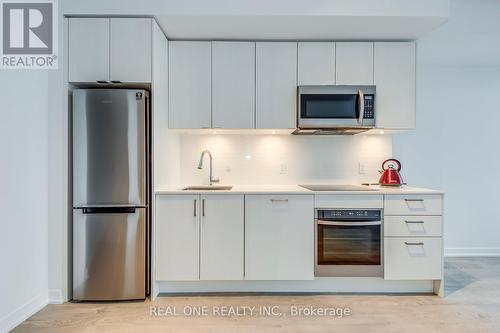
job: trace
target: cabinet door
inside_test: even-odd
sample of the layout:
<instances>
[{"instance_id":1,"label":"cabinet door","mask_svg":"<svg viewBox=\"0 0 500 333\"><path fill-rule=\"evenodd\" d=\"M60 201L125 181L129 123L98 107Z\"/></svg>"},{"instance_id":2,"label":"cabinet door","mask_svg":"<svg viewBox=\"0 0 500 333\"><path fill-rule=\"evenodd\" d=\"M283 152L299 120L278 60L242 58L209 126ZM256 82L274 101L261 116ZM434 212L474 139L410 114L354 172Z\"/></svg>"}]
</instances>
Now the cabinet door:
<instances>
[{"instance_id":1,"label":"cabinet door","mask_svg":"<svg viewBox=\"0 0 500 333\"><path fill-rule=\"evenodd\" d=\"M289 42L258 42L256 45L256 128L295 128L296 120L297 78L297 43Z\"/></svg>"},{"instance_id":2,"label":"cabinet door","mask_svg":"<svg viewBox=\"0 0 500 333\"><path fill-rule=\"evenodd\" d=\"M373 42L336 42L336 85L373 85Z\"/></svg>"},{"instance_id":3,"label":"cabinet door","mask_svg":"<svg viewBox=\"0 0 500 333\"><path fill-rule=\"evenodd\" d=\"M69 39L68 37L69 79L70 82L84 82L109 81L109 49L110 33L109 35L110 22L110 18L69 18L68 29Z\"/></svg>"},{"instance_id":4,"label":"cabinet door","mask_svg":"<svg viewBox=\"0 0 500 333\"><path fill-rule=\"evenodd\" d=\"M442 280L442 237L384 237L384 279L389 280Z\"/></svg>"},{"instance_id":5,"label":"cabinet door","mask_svg":"<svg viewBox=\"0 0 500 333\"><path fill-rule=\"evenodd\" d=\"M314 220L313 195L247 195L245 199L245 280L314 280Z\"/></svg>"},{"instance_id":6,"label":"cabinet door","mask_svg":"<svg viewBox=\"0 0 500 333\"><path fill-rule=\"evenodd\" d=\"M152 35L151 24L151 19L147 18L111 18L110 41L110 78L112 81L133 82L151 82L151 39Z\"/></svg>"},{"instance_id":7,"label":"cabinet door","mask_svg":"<svg viewBox=\"0 0 500 333\"><path fill-rule=\"evenodd\" d=\"M298 45L298 85L335 85L335 43L331 42L300 42Z\"/></svg>"},{"instance_id":8,"label":"cabinet door","mask_svg":"<svg viewBox=\"0 0 500 333\"><path fill-rule=\"evenodd\" d=\"M213 42L212 47L212 52L213 56L212 63L213 85L212 89L213 97L213 119L212 126L218 128L255 128L255 43L251 42Z\"/></svg>"},{"instance_id":9,"label":"cabinet door","mask_svg":"<svg viewBox=\"0 0 500 333\"><path fill-rule=\"evenodd\" d=\"M195 280L199 280L199 204L200 200L198 195L160 195L156 197L155 215L156 231L156 279L164 281L169 280L174 281Z\"/></svg>"},{"instance_id":10,"label":"cabinet door","mask_svg":"<svg viewBox=\"0 0 500 333\"><path fill-rule=\"evenodd\" d=\"M244 203L243 195L206 195L201 197L202 202L201 211L202 216L201 221L200 280L243 280L244 276Z\"/></svg>"},{"instance_id":11,"label":"cabinet door","mask_svg":"<svg viewBox=\"0 0 500 333\"><path fill-rule=\"evenodd\" d=\"M211 86L212 82L211 65L211 42L171 41L169 44L169 128L207 128L211 127Z\"/></svg>"},{"instance_id":12,"label":"cabinet door","mask_svg":"<svg viewBox=\"0 0 500 333\"><path fill-rule=\"evenodd\" d=\"M415 42L375 42L374 47L374 82L376 86L376 117L377 127L391 129L410 129L415 127Z\"/></svg>"}]
</instances>

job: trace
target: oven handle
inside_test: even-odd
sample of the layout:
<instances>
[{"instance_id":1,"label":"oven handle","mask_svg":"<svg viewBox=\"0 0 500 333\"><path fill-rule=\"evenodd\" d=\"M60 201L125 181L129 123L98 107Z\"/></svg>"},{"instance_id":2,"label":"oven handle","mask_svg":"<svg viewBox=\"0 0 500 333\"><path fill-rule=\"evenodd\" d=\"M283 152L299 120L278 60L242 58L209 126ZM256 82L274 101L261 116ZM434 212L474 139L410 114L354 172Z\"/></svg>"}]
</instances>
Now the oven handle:
<instances>
[{"instance_id":1,"label":"oven handle","mask_svg":"<svg viewBox=\"0 0 500 333\"><path fill-rule=\"evenodd\" d=\"M321 225L332 226L361 226L359 227L366 226L372 226L381 225L381 221L358 222L342 221L333 221L317 220L317 224Z\"/></svg>"},{"instance_id":2,"label":"oven handle","mask_svg":"<svg viewBox=\"0 0 500 333\"><path fill-rule=\"evenodd\" d=\"M359 106L359 113L358 124L362 125L363 120L364 116L364 93L362 89L359 89L358 91L359 103L358 108Z\"/></svg>"}]
</instances>

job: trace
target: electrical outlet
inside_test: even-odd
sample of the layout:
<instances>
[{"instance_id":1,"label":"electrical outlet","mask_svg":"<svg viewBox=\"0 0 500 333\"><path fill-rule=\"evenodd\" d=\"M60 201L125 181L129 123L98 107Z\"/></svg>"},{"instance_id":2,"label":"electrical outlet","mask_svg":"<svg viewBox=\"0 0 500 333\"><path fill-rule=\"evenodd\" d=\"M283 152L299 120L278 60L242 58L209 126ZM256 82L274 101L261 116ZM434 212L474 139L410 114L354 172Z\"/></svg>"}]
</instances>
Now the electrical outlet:
<instances>
[{"instance_id":1,"label":"electrical outlet","mask_svg":"<svg viewBox=\"0 0 500 333\"><path fill-rule=\"evenodd\" d=\"M280 174L285 175L283 174L287 174L287 164L284 164L284 163L280 165Z\"/></svg>"},{"instance_id":2,"label":"electrical outlet","mask_svg":"<svg viewBox=\"0 0 500 333\"><path fill-rule=\"evenodd\" d=\"M230 173L231 171L231 167L230 166L226 166L225 171L227 172L225 173Z\"/></svg>"},{"instance_id":3,"label":"electrical outlet","mask_svg":"<svg viewBox=\"0 0 500 333\"><path fill-rule=\"evenodd\" d=\"M359 174L366 174L366 166L364 162L359 162L358 166L358 170Z\"/></svg>"}]
</instances>

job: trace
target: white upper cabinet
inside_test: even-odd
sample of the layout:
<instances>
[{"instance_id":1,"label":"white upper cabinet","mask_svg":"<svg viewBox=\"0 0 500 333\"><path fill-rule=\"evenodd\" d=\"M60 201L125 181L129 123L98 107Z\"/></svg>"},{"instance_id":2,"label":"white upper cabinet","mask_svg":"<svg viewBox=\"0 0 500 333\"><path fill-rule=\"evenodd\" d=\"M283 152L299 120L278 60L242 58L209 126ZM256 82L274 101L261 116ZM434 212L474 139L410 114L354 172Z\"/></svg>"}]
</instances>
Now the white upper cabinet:
<instances>
[{"instance_id":1,"label":"white upper cabinet","mask_svg":"<svg viewBox=\"0 0 500 333\"><path fill-rule=\"evenodd\" d=\"M255 42L212 42L212 77L213 81L212 92L212 126L215 128L255 128Z\"/></svg>"},{"instance_id":2,"label":"white upper cabinet","mask_svg":"<svg viewBox=\"0 0 500 333\"><path fill-rule=\"evenodd\" d=\"M312 195L245 195L245 280L314 280L314 212Z\"/></svg>"},{"instance_id":3,"label":"white upper cabinet","mask_svg":"<svg viewBox=\"0 0 500 333\"><path fill-rule=\"evenodd\" d=\"M243 280L244 276L244 195L220 195L201 195L201 204L200 277L201 280Z\"/></svg>"},{"instance_id":4,"label":"white upper cabinet","mask_svg":"<svg viewBox=\"0 0 500 333\"><path fill-rule=\"evenodd\" d=\"M298 85L335 85L335 42L298 42Z\"/></svg>"},{"instance_id":5,"label":"white upper cabinet","mask_svg":"<svg viewBox=\"0 0 500 333\"><path fill-rule=\"evenodd\" d=\"M256 42L256 128L295 128L296 120L297 80L297 43L293 42Z\"/></svg>"},{"instance_id":6,"label":"white upper cabinet","mask_svg":"<svg viewBox=\"0 0 500 333\"><path fill-rule=\"evenodd\" d=\"M107 18L69 18L68 29L69 39L68 44L69 60L68 73L70 82L84 82L109 81L109 38L110 20Z\"/></svg>"},{"instance_id":7,"label":"white upper cabinet","mask_svg":"<svg viewBox=\"0 0 500 333\"><path fill-rule=\"evenodd\" d=\"M377 127L391 129L410 129L415 128L415 42L374 42L374 83L376 86L376 122Z\"/></svg>"},{"instance_id":8,"label":"white upper cabinet","mask_svg":"<svg viewBox=\"0 0 500 333\"><path fill-rule=\"evenodd\" d=\"M69 18L68 31L69 38L68 56L69 60L68 77L70 82L93 83L100 81L106 82L115 81L138 83L151 83L151 74L152 20L148 18Z\"/></svg>"},{"instance_id":9,"label":"white upper cabinet","mask_svg":"<svg viewBox=\"0 0 500 333\"><path fill-rule=\"evenodd\" d=\"M200 202L199 195L160 195L156 197L155 205L156 243L156 279L165 281L170 280L199 280L199 217L200 213L199 204Z\"/></svg>"},{"instance_id":10,"label":"white upper cabinet","mask_svg":"<svg viewBox=\"0 0 500 333\"><path fill-rule=\"evenodd\" d=\"M151 24L152 20L148 18L111 18L110 33L110 79L114 81L131 82L151 82L151 46L152 28Z\"/></svg>"},{"instance_id":11,"label":"white upper cabinet","mask_svg":"<svg viewBox=\"0 0 500 333\"><path fill-rule=\"evenodd\" d=\"M211 55L212 49L211 42L171 41L169 47L169 128L211 128L211 103L212 99L211 94L212 77L211 70Z\"/></svg>"},{"instance_id":12,"label":"white upper cabinet","mask_svg":"<svg viewBox=\"0 0 500 333\"><path fill-rule=\"evenodd\" d=\"M336 42L336 85L373 85L373 42Z\"/></svg>"}]
</instances>

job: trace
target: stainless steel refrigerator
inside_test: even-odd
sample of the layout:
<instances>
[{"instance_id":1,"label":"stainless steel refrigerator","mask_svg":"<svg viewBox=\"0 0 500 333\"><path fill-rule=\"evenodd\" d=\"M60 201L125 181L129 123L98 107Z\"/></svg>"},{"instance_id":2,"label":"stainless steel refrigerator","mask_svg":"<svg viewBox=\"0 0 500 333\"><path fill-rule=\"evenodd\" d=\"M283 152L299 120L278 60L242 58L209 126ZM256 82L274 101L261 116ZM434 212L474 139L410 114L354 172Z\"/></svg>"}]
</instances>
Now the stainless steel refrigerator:
<instances>
[{"instance_id":1,"label":"stainless steel refrigerator","mask_svg":"<svg viewBox=\"0 0 500 333\"><path fill-rule=\"evenodd\" d=\"M73 250L73 300L80 301L145 299L149 289L149 177L149 96L147 91L122 89L78 89L73 91Z\"/></svg>"}]
</instances>

